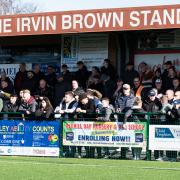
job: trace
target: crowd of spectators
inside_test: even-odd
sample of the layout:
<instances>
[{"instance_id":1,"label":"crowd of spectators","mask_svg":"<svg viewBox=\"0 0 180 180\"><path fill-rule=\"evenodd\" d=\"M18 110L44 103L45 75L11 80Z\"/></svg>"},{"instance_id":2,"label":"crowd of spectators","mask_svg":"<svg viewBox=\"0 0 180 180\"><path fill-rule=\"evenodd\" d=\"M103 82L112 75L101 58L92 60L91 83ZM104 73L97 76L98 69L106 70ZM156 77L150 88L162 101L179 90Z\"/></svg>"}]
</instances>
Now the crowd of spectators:
<instances>
[{"instance_id":1,"label":"crowd of spectators","mask_svg":"<svg viewBox=\"0 0 180 180\"><path fill-rule=\"evenodd\" d=\"M95 119L98 121L111 121L111 113L123 113L122 120L124 125L131 117L133 112L140 112L163 113L163 116L157 118L157 115L152 115L152 119L159 119L158 123L169 124L175 124L180 122L180 81L179 72L176 70L171 61L167 61L163 66L163 68L157 67L153 69L147 64L143 62L138 66L138 71L135 70L132 63L127 63L125 72L121 78L118 77L116 70L111 63L109 59L105 59L101 68L93 66L91 72L88 71L86 65L81 61L77 62L77 66L78 70L75 72L70 72L66 64L62 65L60 74L56 75L55 70L53 66L48 66L46 75L40 71L40 64L36 64L31 72L26 70L26 64L22 63L17 74L13 82L7 77L5 72L1 73L0 84L0 97L0 110L7 112L22 112L27 115L32 115L36 117L36 119L47 119L63 117L68 118L72 117L73 113L78 113L78 118L88 120ZM94 151L94 149L87 149L87 151ZM98 117L95 113L100 114ZM117 119L115 115L113 119Z\"/></svg>"}]
</instances>

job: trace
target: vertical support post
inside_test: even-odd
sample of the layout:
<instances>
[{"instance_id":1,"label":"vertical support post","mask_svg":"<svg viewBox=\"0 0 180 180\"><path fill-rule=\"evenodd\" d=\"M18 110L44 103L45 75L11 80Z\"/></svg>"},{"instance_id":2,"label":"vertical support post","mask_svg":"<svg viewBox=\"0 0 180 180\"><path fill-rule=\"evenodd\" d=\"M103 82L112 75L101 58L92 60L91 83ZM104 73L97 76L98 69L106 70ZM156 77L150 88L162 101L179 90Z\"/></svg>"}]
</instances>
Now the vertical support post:
<instances>
[{"instance_id":1,"label":"vertical support post","mask_svg":"<svg viewBox=\"0 0 180 180\"><path fill-rule=\"evenodd\" d=\"M150 117L151 113L149 112L147 112L147 133L146 131L147 135L146 133L147 137L147 141L146 154L147 160L151 160L151 151L149 149L149 131L150 121Z\"/></svg>"}]
</instances>

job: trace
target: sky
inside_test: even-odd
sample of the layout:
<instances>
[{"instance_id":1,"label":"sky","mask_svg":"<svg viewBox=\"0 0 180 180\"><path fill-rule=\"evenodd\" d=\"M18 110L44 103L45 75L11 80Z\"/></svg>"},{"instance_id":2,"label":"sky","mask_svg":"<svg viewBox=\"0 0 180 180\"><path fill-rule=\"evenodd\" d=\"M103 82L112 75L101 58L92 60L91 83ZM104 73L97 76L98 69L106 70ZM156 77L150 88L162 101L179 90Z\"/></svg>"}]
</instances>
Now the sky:
<instances>
[{"instance_id":1,"label":"sky","mask_svg":"<svg viewBox=\"0 0 180 180\"><path fill-rule=\"evenodd\" d=\"M43 12L63 11L72 10L92 9L115 8L128 7L150 6L157 5L165 5L176 4L180 4L180 0L174 0L176 1L170 0L21 0L27 2L31 2L38 5L40 11Z\"/></svg>"}]
</instances>

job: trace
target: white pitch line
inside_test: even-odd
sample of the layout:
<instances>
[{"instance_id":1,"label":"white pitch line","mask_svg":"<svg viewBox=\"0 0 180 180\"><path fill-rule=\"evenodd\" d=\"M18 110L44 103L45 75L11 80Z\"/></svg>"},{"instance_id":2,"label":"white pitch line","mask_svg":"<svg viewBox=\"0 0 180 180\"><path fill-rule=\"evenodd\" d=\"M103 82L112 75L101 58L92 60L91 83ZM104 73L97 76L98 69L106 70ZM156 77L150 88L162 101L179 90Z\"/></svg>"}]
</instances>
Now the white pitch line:
<instances>
[{"instance_id":1,"label":"white pitch line","mask_svg":"<svg viewBox=\"0 0 180 180\"><path fill-rule=\"evenodd\" d=\"M45 163L40 162L26 161L9 161L5 160L1 161L0 159L0 163L4 162L10 164L26 164L41 165L52 165L67 166L79 166L94 167L102 167L117 168L128 168L143 169L161 170L165 170L180 171L180 168L166 168L154 167L150 167L146 166L148 167L142 166L143 167L127 166L122 166L106 165L97 165L93 164L89 165L88 164L84 164L72 163L74 164L68 163L61 163L63 164L58 163L54 163L44 162ZM7 165L5 164L1 164L1 166Z\"/></svg>"}]
</instances>

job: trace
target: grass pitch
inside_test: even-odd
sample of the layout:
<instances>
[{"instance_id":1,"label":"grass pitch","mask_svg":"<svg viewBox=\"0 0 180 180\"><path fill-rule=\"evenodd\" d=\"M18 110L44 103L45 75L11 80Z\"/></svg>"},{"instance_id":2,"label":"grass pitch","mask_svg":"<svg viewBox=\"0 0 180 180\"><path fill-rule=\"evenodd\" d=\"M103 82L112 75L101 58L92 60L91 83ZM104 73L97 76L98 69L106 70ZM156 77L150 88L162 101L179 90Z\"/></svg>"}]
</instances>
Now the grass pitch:
<instances>
[{"instance_id":1,"label":"grass pitch","mask_svg":"<svg viewBox=\"0 0 180 180\"><path fill-rule=\"evenodd\" d=\"M180 162L169 162L137 161L125 160L127 161L119 160L114 160L92 159L82 159L48 158L26 157L4 157L0 156L0 180L121 180L156 180L180 180Z\"/></svg>"}]
</instances>

